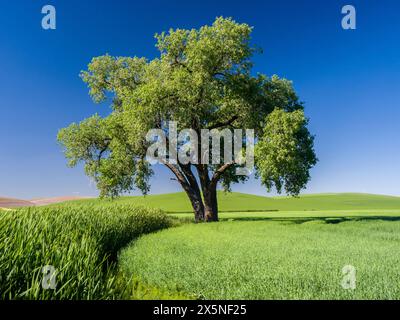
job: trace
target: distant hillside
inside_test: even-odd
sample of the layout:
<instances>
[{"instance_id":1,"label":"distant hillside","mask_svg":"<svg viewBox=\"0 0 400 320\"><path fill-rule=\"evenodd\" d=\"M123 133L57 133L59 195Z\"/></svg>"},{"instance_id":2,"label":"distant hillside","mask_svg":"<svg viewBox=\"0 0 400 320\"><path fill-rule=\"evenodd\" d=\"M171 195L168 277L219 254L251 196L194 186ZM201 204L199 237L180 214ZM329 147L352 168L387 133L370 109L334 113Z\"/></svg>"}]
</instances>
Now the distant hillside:
<instances>
[{"instance_id":1,"label":"distant hillside","mask_svg":"<svg viewBox=\"0 0 400 320\"><path fill-rule=\"evenodd\" d=\"M74 196L65 196L63 197L43 198L30 200L31 203L37 206L42 206L52 204L60 203L69 201L78 200L87 199L86 197Z\"/></svg>"},{"instance_id":2,"label":"distant hillside","mask_svg":"<svg viewBox=\"0 0 400 320\"><path fill-rule=\"evenodd\" d=\"M400 209L400 197L389 196L368 194L348 193L328 194L320 194L304 195L297 198L289 197L266 197L240 193L229 193L219 192L218 197L219 207L221 212L250 211L292 211L315 210L358 210L381 209ZM130 203L134 205L143 205L151 207L157 207L169 212L191 212L191 207L189 201L185 193L176 193L145 196L121 197L114 201L117 203ZM110 200L91 199L75 201L74 203L88 203L98 204L104 202L109 202Z\"/></svg>"},{"instance_id":3,"label":"distant hillside","mask_svg":"<svg viewBox=\"0 0 400 320\"><path fill-rule=\"evenodd\" d=\"M15 208L19 207L36 206L41 206L60 203L75 200L79 200L86 199L86 198L75 196L65 196L63 197L43 198L28 200L23 200L10 198L0 197L0 208Z\"/></svg>"},{"instance_id":4,"label":"distant hillside","mask_svg":"<svg viewBox=\"0 0 400 320\"><path fill-rule=\"evenodd\" d=\"M0 208L8 208L23 207L35 205L29 201L10 198L8 198L0 197Z\"/></svg>"}]
</instances>

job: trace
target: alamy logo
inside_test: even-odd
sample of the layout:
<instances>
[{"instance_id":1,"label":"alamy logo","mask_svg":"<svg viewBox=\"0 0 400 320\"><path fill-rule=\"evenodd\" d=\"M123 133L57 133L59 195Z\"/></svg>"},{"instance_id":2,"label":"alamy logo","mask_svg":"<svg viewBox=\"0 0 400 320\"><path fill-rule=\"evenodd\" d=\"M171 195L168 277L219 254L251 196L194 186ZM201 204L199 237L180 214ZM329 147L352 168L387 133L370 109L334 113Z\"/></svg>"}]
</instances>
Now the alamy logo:
<instances>
[{"instance_id":1,"label":"alamy logo","mask_svg":"<svg viewBox=\"0 0 400 320\"><path fill-rule=\"evenodd\" d=\"M345 265L342 269L342 273L343 277L342 280L341 285L343 289L347 290L351 289L352 290L356 289L356 269L354 266L350 265Z\"/></svg>"},{"instance_id":2,"label":"alamy logo","mask_svg":"<svg viewBox=\"0 0 400 320\"><path fill-rule=\"evenodd\" d=\"M42 268L42 272L44 275L42 281L42 288L46 290L50 289L55 290L57 285L56 280L57 272L55 267L51 265L47 265Z\"/></svg>"},{"instance_id":3,"label":"alamy logo","mask_svg":"<svg viewBox=\"0 0 400 320\"><path fill-rule=\"evenodd\" d=\"M344 5L342 9L341 13L346 15L342 18L342 20L341 24L343 29L346 30L352 29L352 30L356 29L356 10L354 6L350 5Z\"/></svg>"},{"instance_id":4,"label":"alamy logo","mask_svg":"<svg viewBox=\"0 0 400 320\"><path fill-rule=\"evenodd\" d=\"M166 130L160 129L153 129L148 132L146 136L146 141L152 143L147 150L146 159L150 164L164 164L166 163L175 164L179 163L184 164L220 164L222 163L227 164L234 163L239 165L236 169L236 175L250 175L254 167L254 129L245 129L245 137L242 129L236 129L232 130L228 129L221 130L213 129L201 129L200 136L200 144L198 133L192 129L183 129L178 134L176 122L170 121ZM223 162L221 160L221 151L223 148ZM210 157L210 148L211 150L211 160ZM222 139L223 145L220 144Z\"/></svg>"},{"instance_id":5,"label":"alamy logo","mask_svg":"<svg viewBox=\"0 0 400 320\"><path fill-rule=\"evenodd\" d=\"M44 16L43 17L41 23L42 28L45 30L50 30L48 29L55 30L56 28L56 10L54 6L50 5L46 5L42 7L41 13L46 15Z\"/></svg>"}]
</instances>

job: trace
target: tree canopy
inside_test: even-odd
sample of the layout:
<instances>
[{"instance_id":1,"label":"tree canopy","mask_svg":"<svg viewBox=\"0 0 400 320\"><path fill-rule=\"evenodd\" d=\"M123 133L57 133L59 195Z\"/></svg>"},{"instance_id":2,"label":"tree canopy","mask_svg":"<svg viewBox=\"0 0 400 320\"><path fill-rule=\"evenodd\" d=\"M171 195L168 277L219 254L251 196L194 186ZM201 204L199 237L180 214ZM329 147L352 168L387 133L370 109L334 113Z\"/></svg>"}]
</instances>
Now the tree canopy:
<instances>
[{"instance_id":1,"label":"tree canopy","mask_svg":"<svg viewBox=\"0 0 400 320\"><path fill-rule=\"evenodd\" d=\"M146 160L146 153L149 143L145 138L148 131L155 128L165 130L169 121L176 121L179 130L189 127L199 133L201 129L254 129L255 141L255 170L263 185L269 190L274 187L280 192L297 195L310 179L309 171L317 162L313 146L313 137L307 129L308 121L304 114L303 106L294 90L291 82L274 75L270 77L263 74L252 75L252 56L261 51L251 44L251 27L244 23L238 23L229 18L218 17L211 26L206 25L198 29L173 29L155 36L160 56L152 60L141 57L114 57L107 55L93 58L86 71L81 72L82 79L88 85L90 95L97 104L110 98L111 112L106 118L96 115L60 130L58 137L71 167L84 161L86 174L94 178L102 196L114 197L137 188L145 194L150 190L149 180L153 173L151 166ZM235 174L235 168L241 165L237 163L223 163L221 158L221 164L166 164L188 195L193 207L197 221L218 219L218 209L216 195L217 183L228 191L232 184L246 181L248 177Z\"/></svg>"}]
</instances>

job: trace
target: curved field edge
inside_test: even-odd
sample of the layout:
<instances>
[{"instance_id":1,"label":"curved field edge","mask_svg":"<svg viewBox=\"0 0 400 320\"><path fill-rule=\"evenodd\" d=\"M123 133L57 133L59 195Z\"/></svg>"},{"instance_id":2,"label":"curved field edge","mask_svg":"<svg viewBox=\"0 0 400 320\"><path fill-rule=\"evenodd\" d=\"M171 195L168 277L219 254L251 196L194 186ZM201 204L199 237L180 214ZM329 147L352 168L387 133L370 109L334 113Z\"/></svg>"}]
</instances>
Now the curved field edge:
<instances>
[{"instance_id":1,"label":"curved field edge","mask_svg":"<svg viewBox=\"0 0 400 320\"><path fill-rule=\"evenodd\" d=\"M9 211L0 211L0 294L2 299L113 299L122 297L127 284L122 282L118 275L117 258L119 250L141 235L171 226L171 218L159 210L120 205L105 207L83 206L28 208ZM42 286L44 277L43 270L44 266L53 266L56 272L54 288L46 288Z\"/></svg>"},{"instance_id":2,"label":"curved field edge","mask_svg":"<svg viewBox=\"0 0 400 320\"><path fill-rule=\"evenodd\" d=\"M144 236L122 251L120 257L120 268L128 276L135 275L141 283L159 288L165 291L180 292L193 297L211 299L400 299L400 271L398 267L400 260L400 221L386 221L380 218L374 220L334 222L319 220L304 221L300 223L289 218L285 221L233 221L198 225L190 224ZM356 290L346 290L341 286L343 279L342 268L347 265L355 266L356 272Z\"/></svg>"}]
</instances>

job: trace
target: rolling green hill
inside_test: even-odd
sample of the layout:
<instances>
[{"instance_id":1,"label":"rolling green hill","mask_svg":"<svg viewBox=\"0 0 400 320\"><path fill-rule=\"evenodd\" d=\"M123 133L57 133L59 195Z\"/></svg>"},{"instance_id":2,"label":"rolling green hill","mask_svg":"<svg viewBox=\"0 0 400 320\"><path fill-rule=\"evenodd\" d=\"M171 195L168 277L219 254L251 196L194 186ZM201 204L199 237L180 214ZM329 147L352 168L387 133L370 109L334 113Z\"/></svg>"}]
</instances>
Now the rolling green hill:
<instances>
[{"instance_id":1,"label":"rolling green hill","mask_svg":"<svg viewBox=\"0 0 400 320\"><path fill-rule=\"evenodd\" d=\"M297 198L289 197L268 197L239 193L229 193L219 192L218 197L220 212L273 211L314 211L329 210L373 210L377 209L386 210L400 210L400 197L368 194L348 193L303 195ZM157 195L122 197L112 201L119 203L130 203L134 205L144 205L150 207L157 207L169 212L179 213L180 212L191 212L191 207L188 199L185 193L174 193ZM73 202L80 203L97 204L109 202L112 200L86 199Z\"/></svg>"}]
</instances>

